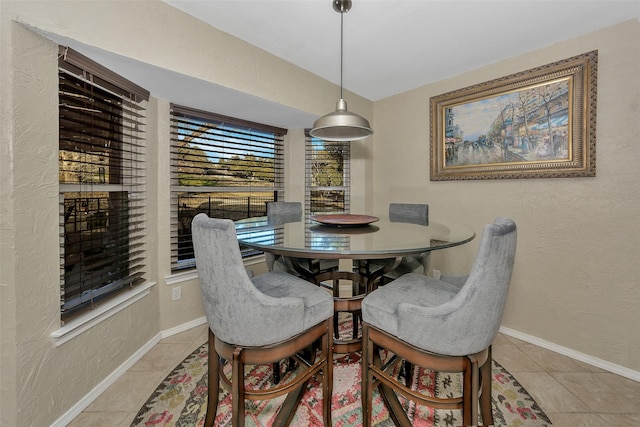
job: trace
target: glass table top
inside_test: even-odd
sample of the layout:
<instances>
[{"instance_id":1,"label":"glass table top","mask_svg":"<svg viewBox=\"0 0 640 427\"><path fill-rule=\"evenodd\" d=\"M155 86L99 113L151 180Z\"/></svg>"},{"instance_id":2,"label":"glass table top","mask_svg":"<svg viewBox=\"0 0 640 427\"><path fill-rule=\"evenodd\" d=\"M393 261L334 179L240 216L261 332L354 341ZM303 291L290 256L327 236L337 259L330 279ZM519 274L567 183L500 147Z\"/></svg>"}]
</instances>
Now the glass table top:
<instances>
[{"instance_id":1,"label":"glass table top","mask_svg":"<svg viewBox=\"0 0 640 427\"><path fill-rule=\"evenodd\" d=\"M239 244L250 248L281 255L302 257L327 258L376 259L400 256L447 248L467 243L475 237L475 233L471 228L448 221L430 220L427 225L406 222L390 221L387 215L375 215L378 220L365 225L354 226L350 225L340 226L333 224L324 224L309 218L299 221L280 224L268 220L267 216L240 220L235 222Z\"/></svg>"}]
</instances>

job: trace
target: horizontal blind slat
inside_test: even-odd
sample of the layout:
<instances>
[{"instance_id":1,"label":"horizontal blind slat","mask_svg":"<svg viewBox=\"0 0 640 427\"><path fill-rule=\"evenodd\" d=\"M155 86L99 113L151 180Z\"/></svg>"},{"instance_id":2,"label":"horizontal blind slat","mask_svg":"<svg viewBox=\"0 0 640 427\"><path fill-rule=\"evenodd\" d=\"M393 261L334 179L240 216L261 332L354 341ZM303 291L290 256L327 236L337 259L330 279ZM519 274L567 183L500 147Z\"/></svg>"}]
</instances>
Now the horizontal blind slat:
<instances>
[{"instance_id":1,"label":"horizontal blind slat","mask_svg":"<svg viewBox=\"0 0 640 427\"><path fill-rule=\"evenodd\" d=\"M322 141L312 137L305 131L305 210L311 214L320 213L327 213L350 212L350 146L348 142L336 142Z\"/></svg>"},{"instance_id":2,"label":"horizontal blind slat","mask_svg":"<svg viewBox=\"0 0 640 427\"><path fill-rule=\"evenodd\" d=\"M85 58L78 62L68 61L61 57L59 78L60 150L61 276L61 308L63 321L80 310L89 309L103 300L127 287L134 286L144 281L146 256L144 179L145 173L144 106L138 103L144 96L144 90L135 86L128 87L125 80ZM117 82L123 82L126 88L118 87Z\"/></svg>"},{"instance_id":3,"label":"horizontal blind slat","mask_svg":"<svg viewBox=\"0 0 640 427\"><path fill-rule=\"evenodd\" d=\"M191 219L198 213L203 212L211 216L236 220L254 216L266 215L266 203L283 198L284 156L283 141L286 130L180 106L172 105L170 122L171 156L171 254L172 270L194 267L193 250L190 231ZM243 257L250 253L242 250Z\"/></svg>"}]
</instances>

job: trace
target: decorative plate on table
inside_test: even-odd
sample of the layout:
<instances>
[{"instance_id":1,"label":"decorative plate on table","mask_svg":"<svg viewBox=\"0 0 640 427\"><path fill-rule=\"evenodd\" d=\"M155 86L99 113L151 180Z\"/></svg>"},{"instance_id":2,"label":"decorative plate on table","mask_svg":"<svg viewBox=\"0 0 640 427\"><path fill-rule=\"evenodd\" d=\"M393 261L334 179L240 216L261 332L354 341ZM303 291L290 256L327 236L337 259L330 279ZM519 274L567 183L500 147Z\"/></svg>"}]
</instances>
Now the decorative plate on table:
<instances>
[{"instance_id":1,"label":"decorative plate on table","mask_svg":"<svg viewBox=\"0 0 640 427\"><path fill-rule=\"evenodd\" d=\"M335 226L337 225L316 224L309 228L312 232L324 234L329 235L356 235L372 233L378 231L379 227L370 224L360 225L352 226L354 225L341 226L343 225Z\"/></svg>"},{"instance_id":2,"label":"decorative plate on table","mask_svg":"<svg viewBox=\"0 0 640 427\"><path fill-rule=\"evenodd\" d=\"M324 225L344 227L364 226L379 221L378 217L366 215L346 214L328 214L326 215L319 215L311 216L311 219Z\"/></svg>"}]
</instances>

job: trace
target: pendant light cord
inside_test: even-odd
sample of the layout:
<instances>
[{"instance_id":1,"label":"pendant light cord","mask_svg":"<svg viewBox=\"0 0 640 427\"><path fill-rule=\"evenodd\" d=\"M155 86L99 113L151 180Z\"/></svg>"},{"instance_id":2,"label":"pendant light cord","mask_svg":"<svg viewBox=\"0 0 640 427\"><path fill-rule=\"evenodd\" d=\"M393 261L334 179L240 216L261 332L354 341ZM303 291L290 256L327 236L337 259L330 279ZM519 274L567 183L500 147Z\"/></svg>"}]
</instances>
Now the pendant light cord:
<instances>
[{"instance_id":1,"label":"pendant light cord","mask_svg":"<svg viewBox=\"0 0 640 427\"><path fill-rule=\"evenodd\" d=\"M341 25L340 46L340 98L343 99L343 22L344 12L342 11L340 12L341 20Z\"/></svg>"},{"instance_id":2,"label":"pendant light cord","mask_svg":"<svg viewBox=\"0 0 640 427\"><path fill-rule=\"evenodd\" d=\"M354 113L348 112L346 102L343 98L343 66L344 48L343 44L344 36L344 13L349 11L352 4L352 0L333 0L333 10L341 14L340 29L340 98L336 105L335 111L325 115L316 120L309 134L313 137L328 141L349 142L361 140L366 138L373 134L370 124L366 119Z\"/></svg>"}]
</instances>

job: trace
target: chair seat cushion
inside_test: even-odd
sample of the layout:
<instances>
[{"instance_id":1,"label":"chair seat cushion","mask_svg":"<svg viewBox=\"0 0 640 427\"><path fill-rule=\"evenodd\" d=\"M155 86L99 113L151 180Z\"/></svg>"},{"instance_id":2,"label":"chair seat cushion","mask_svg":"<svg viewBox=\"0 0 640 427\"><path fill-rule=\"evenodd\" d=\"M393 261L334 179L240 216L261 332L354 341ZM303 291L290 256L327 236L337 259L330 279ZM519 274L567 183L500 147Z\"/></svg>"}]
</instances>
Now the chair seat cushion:
<instances>
[{"instance_id":1,"label":"chair seat cushion","mask_svg":"<svg viewBox=\"0 0 640 427\"><path fill-rule=\"evenodd\" d=\"M333 297L329 293L318 286L300 278L282 272L272 271L256 276L252 280L257 289L269 296L277 298L293 297L302 299L304 306L304 322L303 329L307 329L327 319L333 315Z\"/></svg>"},{"instance_id":2,"label":"chair seat cushion","mask_svg":"<svg viewBox=\"0 0 640 427\"><path fill-rule=\"evenodd\" d=\"M460 289L460 286L415 273L408 273L390 283L379 288L365 297L362 302L362 315L364 321L372 326L396 336L398 335L398 306L402 303L411 303L420 306L431 307L440 305L452 299Z\"/></svg>"}]
</instances>

